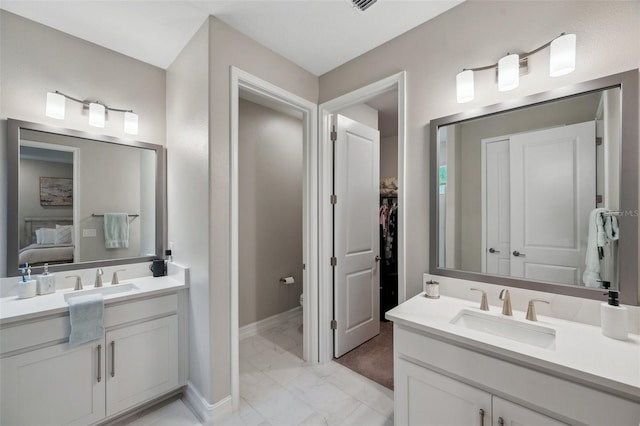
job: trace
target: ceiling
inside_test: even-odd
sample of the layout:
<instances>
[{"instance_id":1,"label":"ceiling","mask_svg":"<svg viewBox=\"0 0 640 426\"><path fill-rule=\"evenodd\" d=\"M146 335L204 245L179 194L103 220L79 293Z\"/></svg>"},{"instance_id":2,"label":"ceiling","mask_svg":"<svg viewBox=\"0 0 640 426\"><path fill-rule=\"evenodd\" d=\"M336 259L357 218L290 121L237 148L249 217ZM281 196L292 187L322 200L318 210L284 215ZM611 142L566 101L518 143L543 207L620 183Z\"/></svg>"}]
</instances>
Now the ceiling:
<instances>
[{"instance_id":1,"label":"ceiling","mask_svg":"<svg viewBox=\"0 0 640 426\"><path fill-rule=\"evenodd\" d=\"M208 15L213 15L237 30L292 61L313 74L319 76L452 8L465 0L380 0L364 12L355 9L349 0L295 0L281 1L259 0L235 0L227 1L205 0L0 0L0 8L164 69L168 67L204 22Z\"/></svg>"}]
</instances>

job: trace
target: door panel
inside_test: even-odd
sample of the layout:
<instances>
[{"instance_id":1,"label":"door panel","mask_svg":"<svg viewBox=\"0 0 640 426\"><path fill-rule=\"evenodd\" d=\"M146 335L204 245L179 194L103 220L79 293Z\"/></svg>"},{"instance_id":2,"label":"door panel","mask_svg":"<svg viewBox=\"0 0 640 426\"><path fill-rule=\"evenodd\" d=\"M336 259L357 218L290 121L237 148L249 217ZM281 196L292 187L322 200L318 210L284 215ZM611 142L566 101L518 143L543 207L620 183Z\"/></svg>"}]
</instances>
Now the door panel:
<instances>
[{"instance_id":1,"label":"door panel","mask_svg":"<svg viewBox=\"0 0 640 426\"><path fill-rule=\"evenodd\" d=\"M511 275L535 280L559 282L569 284L579 284L585 256L589 212L595 207L595 121L511 136L510 146L511 182ZM521 254L516 256L513 252Z\"/></svg>"},{"instance_id":2,"label":"door panel","mask_svg":"<svg viewBox=\"0 0 640 426\"><path fill-rule=\"evenodd\" d=\"M379 270L376 258L380 254L379 245L378 207L379 201L379 132L338 114L334 119L334 124L337 131L337 139L334 145L334 192L338 198L334 210L334 255L338 261L334 271L334 303L337 328L334 333L334 356L338 357L377 335L379 331Z\"/></svg>"},{"instance_id":3,"label":"door panel","mask_svg":"<svg viewBox=\"0 0 640 426\"><path fill-rule=\"evenodd\" d=\"M49 347L2 359L0 365L2 376L1 385L0 424L20 426L43 425L84 425L94 423L105 417L104 358L104 349L102 340L75 347L64 344Z\"/></svg>"},{"instance_id":4,"label":"door panel","mask_svg":"<svg viewBox=\"0 0 640 426\"><path fill-rule=\"evenodd\" d=\"M486 267L485 273L503 275L510 275L510 183L509 139L487 142L486 148L485 186L483 190L485 199L485 207L486 245L485 249Z\"/></svg>"}]
</instances>

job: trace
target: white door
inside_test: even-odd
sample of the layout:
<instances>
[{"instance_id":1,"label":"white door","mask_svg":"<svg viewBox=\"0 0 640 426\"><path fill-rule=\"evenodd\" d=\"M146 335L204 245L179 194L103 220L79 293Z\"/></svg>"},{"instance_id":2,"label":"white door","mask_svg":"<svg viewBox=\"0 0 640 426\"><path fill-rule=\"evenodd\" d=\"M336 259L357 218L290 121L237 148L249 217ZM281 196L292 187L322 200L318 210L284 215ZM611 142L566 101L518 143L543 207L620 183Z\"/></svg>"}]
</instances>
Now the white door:
<instances>
[{"instance_id":1,"label":"white door","mask_svg":"<svg viewBox=\"0 0 640 426\"><path fill-rule=\"evenodd\" d=\"M396 426L407 426L418 425L427 426L432 425L442 426L446 425L453 426L465 425L470 426L482 426L491 424L491 394L480 390L404 360L396 358L394 391L395 399L394 421Z\"/></svg>"},{"instance_id":2,"label":"white door","mask_svg":"<svg viewBox=\"0 0 640 426\"><path fill-rule=\"evenodd\" d=\"M534 280L576 285L580 283L585 256L589 212L595 207L595 121L511 136L510 146L511 189L511 275Z\"/></svg>"},{"instance_id":3,"label":"white door","mask_svg":"<svg viewBox=\"0 0 640 426\"><path fill-rule=\"evenodd\" d=\"M510 171L509 138L497 140L483 140L484 168L482 189L485 235L483 248L484 252L483 272L500 275L510 275L510 262L511 258L510 247Z\"/></svg>"},{"instance_id":4,"label":"white door","mask_svg":"<svg viewBox=\"0 0 640 426\"><path fill-rule=\"evenodd\" d=\"M516 404L510 402L493 395L493 426L561 426L566 424L542 414Z\"/></svg>"},{"instance_id":5,"label":"white door","mask_svg":"<svg viewBox=\"0 0 640 426\"><path fill-rule=\"evenodd\" d=\"M105 405L104 342L100 340L77 347L71 347L66 343L40 349L2 359L0 363L1 380L0 417L0 424L19 426L44 425L85 425L95 423L105 417Z\"/></svg>"},{"instance_id":6,"label":"white door","mask_svg":"<svg viewBox=\"0 0 640 426\"><path fill-rule=\"evenodd\" d=\"M178 353L177 320L176 315L166 317L107 332L106 337L107 363L106 368L107 416L111 415L122 411L136 404L153 398L178 387L179 383L178 374Z\"/></svg>"},{"instance_id":7,"label":"white door","mask_svg":"<svg viewBox=\"0 0 640 426\"><path fill-rule=\"evenodd\" d=\"M373 337L379 334L379 209L379 131L337 114L334 118L334 127L338 137L334 144L334 194L338 197L334 207L334 253L336 264L334 271L334 318L336 322L336 328L334 332L334 356L339 357Z\"/></svg>"}]
</instances>

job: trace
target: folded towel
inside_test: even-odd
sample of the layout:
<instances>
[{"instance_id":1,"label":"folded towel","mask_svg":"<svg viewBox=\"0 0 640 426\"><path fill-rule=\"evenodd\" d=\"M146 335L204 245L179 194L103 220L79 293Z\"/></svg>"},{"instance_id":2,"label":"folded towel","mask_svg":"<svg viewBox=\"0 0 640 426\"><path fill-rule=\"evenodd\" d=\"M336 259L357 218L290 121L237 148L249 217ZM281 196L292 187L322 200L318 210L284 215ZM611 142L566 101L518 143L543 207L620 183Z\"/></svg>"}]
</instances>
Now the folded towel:
<instances>
[{"instance_id":1,"label":"folded towel","mask_svg":"<svg viewBox=\"0 0 640 426\"><path fill-rule=\"evenodd\" d=\"M69 339L69 345L74 346L79 345L94 340L102 338L104 333L103 318L104 307L103 296L100 294L80 296L70 298L68 302L69 308L71 331Z\"/></svg>"},{"instance_id":2,"label":"folded towel","mask_svg":"<svg viewBox=\"0 0 640 426\"><path fill-rule=\"evenodd\" d=\"M109 249L116 248L129 248L129 222L127 213L104 213L104 224L105 248Z\"/></svg>"}]
</instances>

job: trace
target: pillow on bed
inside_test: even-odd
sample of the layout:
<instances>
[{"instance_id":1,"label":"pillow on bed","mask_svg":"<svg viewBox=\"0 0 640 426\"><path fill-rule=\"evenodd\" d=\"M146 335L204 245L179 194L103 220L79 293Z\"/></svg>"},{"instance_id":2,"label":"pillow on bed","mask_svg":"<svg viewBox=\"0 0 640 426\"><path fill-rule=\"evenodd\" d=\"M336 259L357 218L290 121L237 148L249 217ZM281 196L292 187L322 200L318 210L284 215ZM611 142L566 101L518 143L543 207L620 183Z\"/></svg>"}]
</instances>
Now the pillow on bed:
<instances>
[{"instance_id":1,"label":"pillow on bed","mask_svg":"<svg viewBox=\"0 0 640 426\"><path fill-rule=\"evenodd\" d=\"M40 228L35 231L36 235L36 240L37 244L55 244L56 234L56 230L52 228Z\"/></svg>"},{"instance_id":2,"label":"pillow on bed","mask_svg":"<svg viewBox=\"0 0 640 426\"><path fill-rule=\"evenodd\" d=\"M55 239L54 244L72 244L72 231L73 225L56 225L55 234Z\"/></svg>"}]
</instances>

